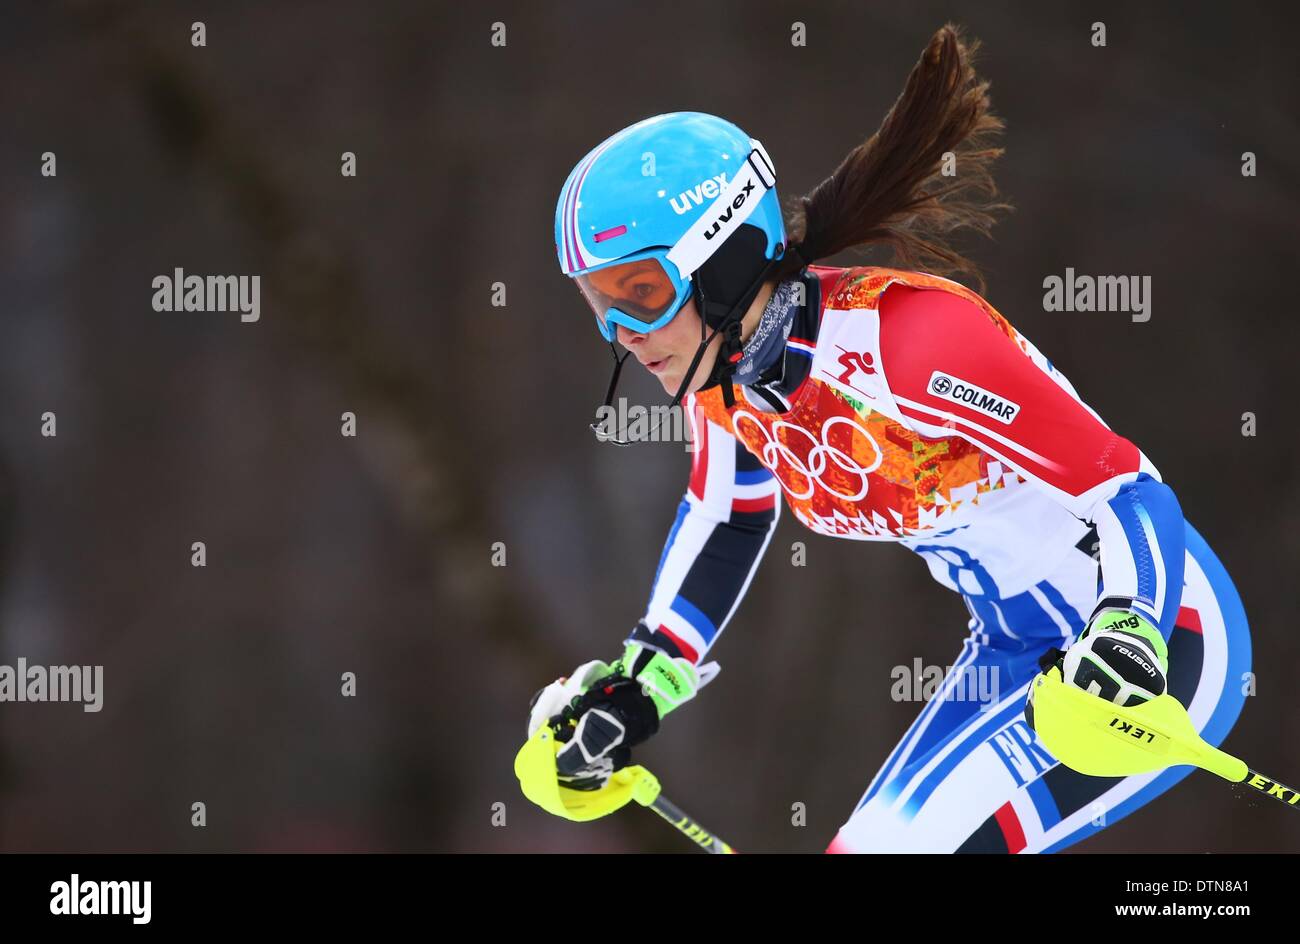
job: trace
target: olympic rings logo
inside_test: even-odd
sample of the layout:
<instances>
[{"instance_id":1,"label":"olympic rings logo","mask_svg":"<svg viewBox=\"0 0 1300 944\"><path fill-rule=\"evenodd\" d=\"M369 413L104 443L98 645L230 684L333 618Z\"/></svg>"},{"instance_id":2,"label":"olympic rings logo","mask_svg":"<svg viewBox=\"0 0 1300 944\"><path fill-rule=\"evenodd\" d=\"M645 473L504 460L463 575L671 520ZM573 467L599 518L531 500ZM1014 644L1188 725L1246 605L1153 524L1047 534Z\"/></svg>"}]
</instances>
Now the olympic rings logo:
<instances>
[{"instance_id":1,"label":"olympic rings logo","mask_svg":"<svg viewBox=\"0 0 1300 944\"><path fill-rule=\"evenodd\" d=\"M760 458L765 467L776 474L781 463L808 479L807 492L798 492L782 483L793 498L804 499L810 498L819 484L825 491L844 501L855 502L865 497L869 487L869 474L879 467L883 460L883 453L878 444L866 429L847 416L833 416L822 424L820 441L807 429L780 419L773 423L770 431L751 413L745 410L736 410L733 415L733 426L739 436L741 420L746 419L755 426L764 440ZM838 424L845 424L868 440L874 451L874 461L867 467L862 466L854 457L829 443L829 433ZM860 476L860 488L854 494L844 494L822 480L821 476L828 469L828 460L846 472ZM810 445L806 461L801 459L780 437L781 428L806 438Z\"/></svg>"}]
</instances>

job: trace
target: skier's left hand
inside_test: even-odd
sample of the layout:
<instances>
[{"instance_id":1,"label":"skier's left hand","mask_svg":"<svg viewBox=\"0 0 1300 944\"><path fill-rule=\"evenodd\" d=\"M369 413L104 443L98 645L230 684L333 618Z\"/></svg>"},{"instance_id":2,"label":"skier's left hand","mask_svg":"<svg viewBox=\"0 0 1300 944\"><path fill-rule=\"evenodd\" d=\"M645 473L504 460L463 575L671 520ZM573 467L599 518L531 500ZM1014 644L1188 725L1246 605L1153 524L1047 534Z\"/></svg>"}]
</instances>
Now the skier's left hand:
<instances>
[{"instance_id":1,"label":"skier's left hand","mask_svg":"<svg viewBox=\"0 0 1300 944\"><path fill-rule=\"evenodd\" d=\"M1065 682L1104 699L1129 708L1166 692L1167 686L1168 660L1166 643L1158 628L1140 615L1129 611L1112 610L1099 614L1067 651L1051 649L1039 660L1044 673L1053 666L1059 667Z\"/></svg>"}]
</instances>

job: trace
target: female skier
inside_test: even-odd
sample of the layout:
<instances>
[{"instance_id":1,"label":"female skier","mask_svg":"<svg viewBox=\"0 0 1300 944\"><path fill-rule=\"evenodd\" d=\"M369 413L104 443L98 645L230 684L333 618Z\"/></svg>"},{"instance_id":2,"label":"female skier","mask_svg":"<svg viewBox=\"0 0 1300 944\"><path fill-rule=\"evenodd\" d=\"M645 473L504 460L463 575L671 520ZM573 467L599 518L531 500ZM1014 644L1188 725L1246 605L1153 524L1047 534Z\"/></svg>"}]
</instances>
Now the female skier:
<instances>
[{"instance_id":1,"label":"female skier","mask_svg":"<svg viewBox=\"0 0 1300 944\"><path fill-rule=\"evenodd\" d=\"M944 239L956 227L988 232L995 210L990 139L1000 129L962 38L948 26L932 38L883 125L795 208L788 242L770 160L762 146L726 120L696 112L660 115L625 128L595 148L573 169L557 202L556 241L560 265L586 298L617 361L606 401L611 402L622 362L632 354L690 416L695 445L688 487L669 532L644 616L627 637L621 661L586 663L533 696L528 733L549 722L569 738L556 758L563 784L571 789L596 789L717 671L703 660L738 607L775 528L780 495L803 526L834 537L899 543L924 557L936 581L962 595L971 615L969 632L952 670L875 775L827 851L1051 852L1070 846L1155 798L1192 768L1118 778L1086 777L1060 765L1038 742L1024 703L1039 668L1059 664L1068 683L1125 705L1168 691L1185 705L1202 738L1218 746L1239 715L1251 652L1246 618L1231 581L1149 459L1086 405L1067 378L979 294L951 280L909 269L820 267L813 262L857 245L888 244L905 264L980 277ZM986 703L956 694L970 674L992 672L996 696Z\"/></svg>"}]
</instances>

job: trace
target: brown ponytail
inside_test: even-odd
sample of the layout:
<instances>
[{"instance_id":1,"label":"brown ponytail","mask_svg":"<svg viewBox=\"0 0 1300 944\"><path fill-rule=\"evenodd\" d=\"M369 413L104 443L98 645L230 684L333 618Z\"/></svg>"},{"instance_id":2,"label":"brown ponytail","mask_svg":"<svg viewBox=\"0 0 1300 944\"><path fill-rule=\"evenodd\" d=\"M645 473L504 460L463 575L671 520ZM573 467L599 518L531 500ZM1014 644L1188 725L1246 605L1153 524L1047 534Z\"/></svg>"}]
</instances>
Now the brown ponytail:
<instances>
[{"instance_id":1,"label":"brown ponytail","mask_svg":"<svg viewBox=\"0 0 1300 944\"><path fill-rule=\"evenodd\" d=\"M988 235L997 211L1011 209L1006 203L994 202L997 192L990 168L1003 149L988 146L1004 125L989 112L988 83L977 78L971 62L979 41L966 42L951 23L936 31L908 78L905 88L874 135L851 151L830 176L797 202L789 229L791 249L776 270L777 278L786 278L808 263L852 247L889 244L900 265L944 275L967 273L982 292L985 284L977 266L950 246L946 234L964 227ZM940 174L943 155L951 150L956 156L956 177L945 177Z\"/></svg>"}]
</instances>

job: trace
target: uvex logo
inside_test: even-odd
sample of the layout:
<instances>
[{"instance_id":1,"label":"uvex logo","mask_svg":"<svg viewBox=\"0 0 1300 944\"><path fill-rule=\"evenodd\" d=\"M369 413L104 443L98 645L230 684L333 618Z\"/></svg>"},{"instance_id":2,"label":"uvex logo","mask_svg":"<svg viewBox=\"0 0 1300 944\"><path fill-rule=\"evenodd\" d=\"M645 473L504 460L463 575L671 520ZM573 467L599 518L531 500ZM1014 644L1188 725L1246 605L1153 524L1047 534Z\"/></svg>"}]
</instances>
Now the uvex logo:
<instances>
[{"instance_id":1,"label":"uvex logo","mask_svg":"<svg viewBox=\"0 0 1300 944\"><path fill-rule=\"evenodd\" d=\"M750 193L755 189L755 184L751 181L745 185L742 191L732 200L731 204L726 207L725 211L716 218L711 228L703 234L706 239L711 240L717 235L724 223L728 223L733 218L734 212L742 207Z\"/></svg>"},{"instance_id":2,"label":"uvex logo","mask_svg":"<svg viewBox=\"0 0 1300 944\"><path fill-rule=\"evenodd\" d=\"M673 210L679 215L686 213L694 206L701 206L707 200L715 200L727 183L726 174L722 173L697 184L692 188L679 194L670 201Z\"/></svg>"}]
</instances>

